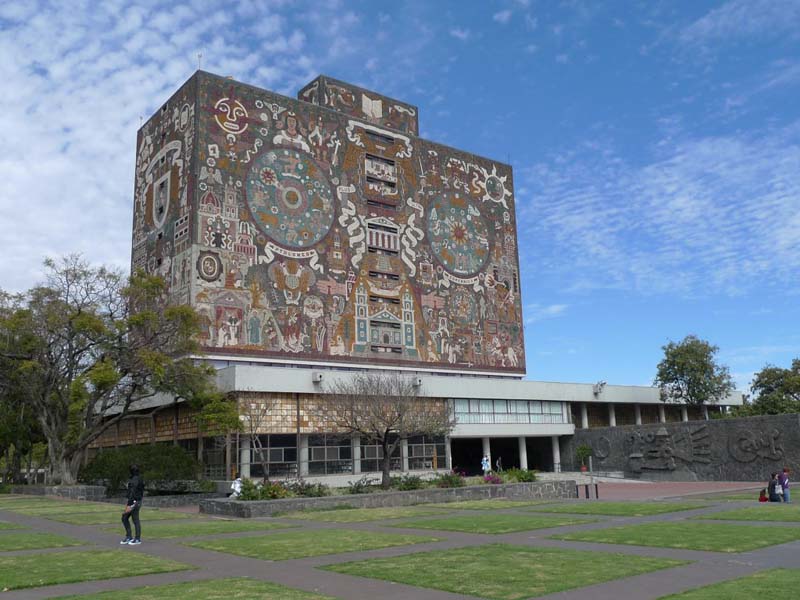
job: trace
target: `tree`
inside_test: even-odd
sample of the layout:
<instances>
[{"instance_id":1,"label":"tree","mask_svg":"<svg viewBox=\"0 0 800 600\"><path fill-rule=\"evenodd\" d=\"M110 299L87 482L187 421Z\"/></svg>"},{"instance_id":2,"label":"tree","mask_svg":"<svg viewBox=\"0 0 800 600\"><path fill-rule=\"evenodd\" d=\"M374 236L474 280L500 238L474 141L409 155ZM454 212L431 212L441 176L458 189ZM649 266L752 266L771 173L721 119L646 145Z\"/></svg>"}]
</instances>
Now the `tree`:
<instances>
[{"instance_id":1,"label":"tree","mask_svg":"<svg viewBox=\"0 0 800 600\"><path fill-rule=\"evenodd\" d=\"M203 414L206 408L218 409L223 402L214 385L213 368L194 359L199 347L194 337L199 331L197 314L189 307L168 304L166 283L160 277L137 272L126 282L118 272L102 267L92 267L79 256L71 255L58 261L46 260L46 282L26 292L24 305L0 317L0 333L15 351L5 356L15 364L11 372L21 381L26 399L35 412L48 445L48 456L54 481L66 484L73 484L87 448L106 430L124 418L140 401L161 394L186 400ZM235 411L233 404L228 402L229 411Z\"/></svg>"},{"instance_id":2,"label":"tree","mask_svg":"<svg viewBox=\"0 0 800 600\"><path fill-rule=\"evenodd\" d=\"M717 364L715 356L719 348L693 335L687 335L680 343L670 342L663 347L664 357L658 365L654 385L661 387L661 401L679 402L697 406L716 403L726 398L735 388L727 367Z\"/></svg>"},{"instance_id":3,"label":"tree","mask_svg":"<svg viewBox=\"0 0 800 600\"><path fill-rule=\"evenodd\" d=\"M796 413L800 412L800 359L794 359L790 368L785 369L772 365L767 365L755 375L751 385L751 390L755 399L741 407L737 407L734 412L735 416L745 416L779 414Z\"/></svg>"},{"instance_id":4,"label":"tree","mask_svg":"<svg viewBox=\"0 0 800 600\"><path fill-rule=\"evenodd\" d=\"M361 436L362 440L380 445L382 449L382 488L390 487L391 457L402 441L416 435L445 436L453 429L454 421L446 402L419 397L420 388L412 378L396 373L361 372L348 379L339 379L327 387L330 400L329 407L332 421L338 429Z\"/></svg>"}]
</instances>

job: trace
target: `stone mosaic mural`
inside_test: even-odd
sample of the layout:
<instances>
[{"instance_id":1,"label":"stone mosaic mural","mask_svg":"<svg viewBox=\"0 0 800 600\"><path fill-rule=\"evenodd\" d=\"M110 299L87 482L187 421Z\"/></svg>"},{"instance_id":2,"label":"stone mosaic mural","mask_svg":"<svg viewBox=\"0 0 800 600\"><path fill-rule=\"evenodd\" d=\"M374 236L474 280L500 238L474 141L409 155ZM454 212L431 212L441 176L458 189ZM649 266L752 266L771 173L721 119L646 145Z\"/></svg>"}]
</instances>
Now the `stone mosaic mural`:
<instances>
[{"instance_id":1,"label":"stone mosaic mural","mask_svg":"<svg viewBox=\"0 0 800 600\"><path fill-rule=\"evenodd\" d=\"M203 317L202 342L208 353L315 362L380 362L426 368L523 373L525 366L511 167L417 138L417 108L322 76L304 88L295 100L199 71L139 131L134 215L133 266L160 273L170 280L173 301L191 303Z\"/></svg>"}]
</instances>

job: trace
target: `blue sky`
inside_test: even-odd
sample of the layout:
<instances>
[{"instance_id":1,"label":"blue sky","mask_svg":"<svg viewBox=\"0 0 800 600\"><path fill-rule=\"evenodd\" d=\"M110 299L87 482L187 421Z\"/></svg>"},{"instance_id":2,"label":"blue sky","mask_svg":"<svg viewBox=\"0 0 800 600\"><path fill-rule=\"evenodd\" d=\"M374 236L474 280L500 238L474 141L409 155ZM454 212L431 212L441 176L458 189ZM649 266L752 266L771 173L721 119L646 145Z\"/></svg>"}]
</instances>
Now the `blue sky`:
<instances>
[{"instance_id":1,"label":"blue sky","mask_svg":"<svg viewBox=\"0 0 800 600\"><path fill-rule=\"evenodd\" d=\"M800 68L800 0L735 0L715 2L601 2L597 1L397 2L133 2L108 0L103 2L4 2L0 7L0 137L6 150L0 160L4 260L0 264L0 288L21 291L41 278L41 258L79 251L94 261L128 268L136 128L196 69L201 51L203 69L290 95L321 72L419 105L422 137L511 163L514 168L525 312L528 379L650 384L664 343L694 333L715 343L742 390L765 363L787 366L800 352Z\"/></svg>"}]
</instances>

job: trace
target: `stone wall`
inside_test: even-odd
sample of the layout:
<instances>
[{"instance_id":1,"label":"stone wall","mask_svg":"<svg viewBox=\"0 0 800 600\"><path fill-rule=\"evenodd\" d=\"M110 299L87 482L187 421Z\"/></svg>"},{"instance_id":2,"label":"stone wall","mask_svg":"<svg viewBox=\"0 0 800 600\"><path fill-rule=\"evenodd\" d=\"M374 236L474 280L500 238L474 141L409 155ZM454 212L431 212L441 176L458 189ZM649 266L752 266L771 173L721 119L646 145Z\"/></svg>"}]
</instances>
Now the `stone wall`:
<instances>
[{"instance_id":1,"label":"stone wall","mask_svg":"<svg viewBox=\"0 0 800 600\"><path fill-rule=\"evenodd\" d=\"M623 471L628 477L682 481L690 480L731 481L766 481L770 473L788 467L796 473L800 467L800 414L785 415L624 426L576 430L574 437L563 440L561 452L563 470L576 470L580 466L575 460L575 447L587 443L593 450L593 468L597 471Z\"/></svg>"},{"instance_id":2,"label":"stone wall","mask_svg":"<svg viewBox=\"0 0 800 600\"><path fill-rule=\"evenodd\" d=\"M265 501L207 500L200 502L200 512L210 514L240 517L245 518L268 516L276 514L301 510L315 510L339 508L367 508L405 506L428 503L454 502L465 500L478 500L494 498L504 498L516 500L576 498L576 485L574 480L540 482L473 486L458 488L435 488L403 492L374 493L359 495L333 496L318 498L295 498Z\"/></svg>"},{"instance_id":3,"label":"stone wall","mask_svg":"<svg viewBox=\"0 0 800 600\"><path fill-rule=\"evenodd\" d=\"M105 486L84 485L68 486L47 486L25 485L15 485L11 489L13 494L41 495L46 496L54 496L76 500L97 501L102 501L106 500L105 491Z\"/></svg>"}]
</instances>

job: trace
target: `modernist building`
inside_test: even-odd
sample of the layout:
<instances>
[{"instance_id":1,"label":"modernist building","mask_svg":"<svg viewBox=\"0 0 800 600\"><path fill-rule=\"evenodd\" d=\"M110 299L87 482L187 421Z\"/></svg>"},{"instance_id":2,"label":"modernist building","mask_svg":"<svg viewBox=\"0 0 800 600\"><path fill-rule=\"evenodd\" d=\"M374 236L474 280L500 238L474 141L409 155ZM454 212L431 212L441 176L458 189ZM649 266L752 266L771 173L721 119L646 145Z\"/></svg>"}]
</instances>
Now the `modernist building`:
<instances>
[{"instance_id":1,"label":"modernist building","mask_svg":"<svg viewBox=\"0 0 800 600\"><path fill-rule=\"evenodd\" d=\"M575 426L688 418L686 409L662 406L655 389L525 382L525 359L513 182L511 166L419 138L417 107L322 75L310 83L294 99L204 72L197 72L140 129L137 141L132 267L162 274L169 282L172 301L192 305L202 317L201 341L206 357L219 367L220 386L236 398L251 429L223 445L197 438L189 413L168 401L149 423L134 418L104 438L103 445L173 440L197 450L212 474L298 473L305 475L377 471L379 449L332 430L325 400L326 383L361 369L401 370L418 379L421 396L450 405L458 424L449 439L413 439L403 445L395 463L400 470L479 466L481 454L501 454L505 465L558 470L560 437L572 435ZM250 441L258 435L256 458Z\"/></svg>"}]
</instances>

